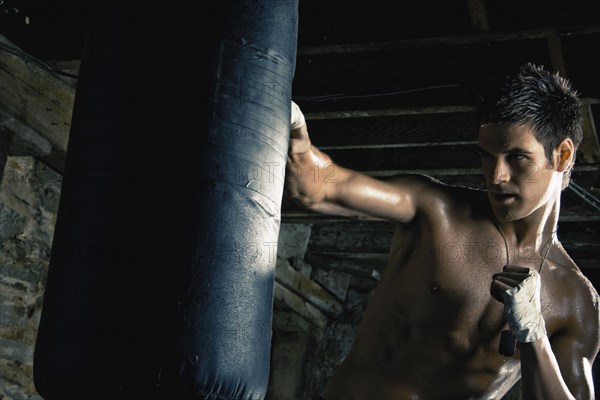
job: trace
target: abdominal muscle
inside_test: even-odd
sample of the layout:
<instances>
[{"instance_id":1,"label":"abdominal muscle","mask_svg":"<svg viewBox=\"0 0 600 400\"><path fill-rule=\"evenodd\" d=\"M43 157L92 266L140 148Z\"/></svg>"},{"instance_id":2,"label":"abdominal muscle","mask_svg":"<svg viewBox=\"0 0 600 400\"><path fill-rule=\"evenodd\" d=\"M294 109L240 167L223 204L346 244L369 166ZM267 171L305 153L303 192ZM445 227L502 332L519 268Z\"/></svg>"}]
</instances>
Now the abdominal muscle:
<instances>
[{"instance_id":1,"label":"abdominal muscle","mask_svg":"<svg viewBox=\"0 0 600 400\"><path fill-rule=\"evenodd\" d=\"M423 260L405 260L401 268L394 268L393 258L364 315L351 351L332 377L324 394L326 400L357 400L452 399L500 399L518 381L520 364L517 358L506 358L497 352L500 332L506 327L502 314L502 305L489 295L489 282L496 266L474 269L467 265L438 265L434 268L427 267ZM444 271L453 271L451 275L444 275Z\"/></svg>"},{"instance_id":2,"label":"abdominal muscle","mask_svg":"<svg viewBox=\"0 0 600 400\"><path fill-rule=\"evenodd\" d=\"M426 340L410 340L402 338L392 346L386 336L391 333L361 332L351 351L330 381L324 396L326 400L342 399L347 400L384 400L425 399L429 400L442 399L500 399L514 384L520 376L520 362L514 358L504 358L491 348L494 346L489 343L466 350L455 350L448 343L452 340L441 335L438 341L431 334ZM419 335L418 329L413 334Z\"/></svg>"}]
</instances>

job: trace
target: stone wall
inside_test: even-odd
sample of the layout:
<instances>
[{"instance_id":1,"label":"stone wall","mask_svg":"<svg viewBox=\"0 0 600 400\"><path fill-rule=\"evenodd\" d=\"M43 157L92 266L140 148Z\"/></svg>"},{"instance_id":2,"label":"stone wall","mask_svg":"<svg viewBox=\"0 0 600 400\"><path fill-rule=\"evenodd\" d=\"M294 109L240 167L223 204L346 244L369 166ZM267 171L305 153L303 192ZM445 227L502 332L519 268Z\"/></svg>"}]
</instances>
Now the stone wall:
<instances>
[{"instance_id":1,"label":"stone wall","mask_svg":"<svg viewBox=\"0 0 600 400\"><path fill-rule=\"evenodd\" d=\"M6 164L0 188L0 400L32 400L41 399L35 392L32 377L33 351L41 309L43 292L61 186L61 176L30 157L9 158Z\"/></svg>"},{"instance_id":2,"label":"stone wall","mask_svg":"<svg viewBox=\"0 0 600 400\"><path fill-rule=\"evenodd\" d=\"M272 353L269 389L265 400L315 400L324 391L326 384L333 372L348 352L356 334L356 329L375 285L370 286L356 283L364 280L353 280L351 275L324 264L309 264L307 254L313 232L311 225L299 223L283 223L280 228L276 265Z\"/></svg>"}]
</instances>

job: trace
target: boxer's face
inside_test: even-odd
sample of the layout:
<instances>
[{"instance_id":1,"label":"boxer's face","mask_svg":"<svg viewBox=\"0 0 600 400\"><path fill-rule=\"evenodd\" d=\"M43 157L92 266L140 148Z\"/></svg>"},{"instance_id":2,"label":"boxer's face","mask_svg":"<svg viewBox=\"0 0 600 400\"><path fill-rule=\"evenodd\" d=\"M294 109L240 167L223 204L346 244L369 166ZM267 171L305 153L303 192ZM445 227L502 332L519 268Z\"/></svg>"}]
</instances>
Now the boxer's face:
<instances>
[{"instance_id":1,"label":"boxer's face","mask_svg":"<svg viewBox=\"0 0 600 400\"><path fill-rule=\"evenodd\" d=\"M482 160L482 167L488 195L493 211L499 220L512 221L527 217L550 201L560 191L562 175L545 156L543 145L535 138L531 128L525 125L515 126L492 124L487 124L480 127L479 134L479 143Z\"/></svg>"}]
</instances>

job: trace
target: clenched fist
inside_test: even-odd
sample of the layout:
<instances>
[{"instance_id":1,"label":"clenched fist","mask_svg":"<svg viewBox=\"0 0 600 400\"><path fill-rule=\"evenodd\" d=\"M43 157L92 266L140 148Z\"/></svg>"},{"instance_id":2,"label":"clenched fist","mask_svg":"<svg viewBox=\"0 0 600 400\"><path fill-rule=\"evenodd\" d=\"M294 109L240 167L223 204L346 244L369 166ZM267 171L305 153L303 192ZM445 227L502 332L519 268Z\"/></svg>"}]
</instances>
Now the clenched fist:
<instances>
[{"instance_id":1,"label":"clenched fist","mask_svg":"<svg viewBox=\"0 0 600 400\"><path fill-rule=\"evenodd\" d=\"M299 107L296 103L292 101L291 104L291 130L295 130L301 128L304 124L305 126L305 119L303 114Z\"/></svg>"},{"instance_id":2,"label":"clenched fist","mask_svg":"<svg viewBox=\"0 0 600 400\"><path fill-rule=\"evenodd\" d=\"M545 323L541 311L541 281L539 273L533 269L508 265L503 268L503 272L494 274L491 286L491 294L499 301L504 302L504 313L511 332L519 342L534 342L546 335Z\"/></svg>"},{"instance_id":3,"label":"clenched fist","mask_svg":"<svg viewBox=\"0 0 600 400\"><path fill-rule=\"evenodd\" d=\"M311 148L311 143L308 134L304 116L298 105L292 101L291 104L291 123L290 127L291 131L290 139L290 147L289 154L299 154L307 152Z\"/></svg>"}]
</instances>

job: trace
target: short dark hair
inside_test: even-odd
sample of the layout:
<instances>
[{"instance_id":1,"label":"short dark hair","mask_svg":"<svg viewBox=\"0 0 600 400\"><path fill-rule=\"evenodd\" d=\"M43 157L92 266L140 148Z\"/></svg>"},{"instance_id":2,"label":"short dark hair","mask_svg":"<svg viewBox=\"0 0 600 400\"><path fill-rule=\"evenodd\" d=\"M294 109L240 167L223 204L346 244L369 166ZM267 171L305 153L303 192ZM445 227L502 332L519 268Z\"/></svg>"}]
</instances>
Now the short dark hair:
<instances>
[{"instance_id":1,"label":"short dark hair","mask_svg":"<svg viewBox=\"0 0 600 400\"><path fill-rule=\"evenodd\" d=\"M537 140L543 145L547 159L552 163L553 150L566 138L571 138L576 150L581 142L583 136L581 104L579 98L579 94L572 86L571 82L557 73L552 73L540 66L530 63L519 67L514 73L506 76L494 99L483 104L480 116L480 123L484 124L488 123L517 125L524 124L530 125ZM573 154L573 163L565 173L568 181L575 159L575 154Z\"/></svg>"}]
</instances>

